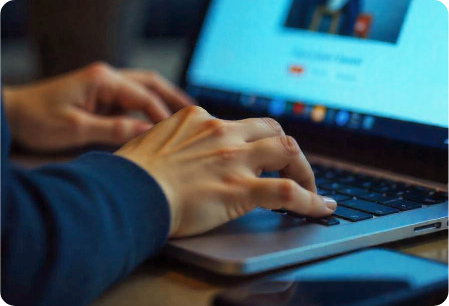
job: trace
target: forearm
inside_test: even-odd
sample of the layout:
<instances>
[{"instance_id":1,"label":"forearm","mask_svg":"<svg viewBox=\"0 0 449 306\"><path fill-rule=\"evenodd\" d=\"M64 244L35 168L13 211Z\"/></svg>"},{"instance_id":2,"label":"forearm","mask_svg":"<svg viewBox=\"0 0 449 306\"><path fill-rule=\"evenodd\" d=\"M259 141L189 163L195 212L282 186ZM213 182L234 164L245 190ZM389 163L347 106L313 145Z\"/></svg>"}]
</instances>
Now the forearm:
<instances>
[{"instance_id":1,"label":"forearm","mask_svg":"<svg viewBox=\"0 0 449 306\"><path fill-rule=\"evenodd\" d=\"M2 295L5 300L14 305L33 304L58 305L84 305L90 302L115 282L129 273L147 258L157 253L165 243L168 235L170 218L168 205L161 190L155 181L142 170L130 162L115 156L103 154L92 154L84 157L70 164L48 166L29 172L10 168L8 196L2 205L2 255Z\"/></svg>"}]
</instances>

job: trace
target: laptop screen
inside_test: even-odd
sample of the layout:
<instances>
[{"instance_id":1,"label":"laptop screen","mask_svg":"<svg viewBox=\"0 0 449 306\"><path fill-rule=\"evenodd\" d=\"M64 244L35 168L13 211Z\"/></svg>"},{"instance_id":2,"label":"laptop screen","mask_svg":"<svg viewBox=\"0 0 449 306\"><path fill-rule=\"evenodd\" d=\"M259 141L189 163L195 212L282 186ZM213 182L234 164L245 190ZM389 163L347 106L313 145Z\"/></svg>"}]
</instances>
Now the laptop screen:
<instances>
[{"instance_id":1,"label":"laptop screen","mask_svg":"<svg viewBox=\"0 0 449 306\"><path fill-rule=\"evenodd\" d=\"M301 121L390 138L421 145L447 149L448 139L448 26L447 10L441 2L427 0L212 0L187 73L187 91L196 98L214 98L215 103L227 103L246 108L257 113L267 113L273 117Z\"/></svg>"}]
</instances>

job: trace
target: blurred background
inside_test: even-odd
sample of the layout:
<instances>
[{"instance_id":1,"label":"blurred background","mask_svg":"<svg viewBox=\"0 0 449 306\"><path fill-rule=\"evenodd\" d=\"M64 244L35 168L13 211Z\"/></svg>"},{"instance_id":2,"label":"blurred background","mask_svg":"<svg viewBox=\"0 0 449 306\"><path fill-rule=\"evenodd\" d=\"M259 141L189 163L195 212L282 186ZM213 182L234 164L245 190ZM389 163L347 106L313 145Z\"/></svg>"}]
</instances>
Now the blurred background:
<instances>
[{"instance_id":1,"label":"blurred background","mask_svg":"<svg viewBox=\"0 0 449 306\"><path fill-rule=\"evenodd\" d=\"M14 0L6 4L1 11L1 65L3 82L8 85L17 85L56 75L76 69L98 60L105 61L116 67L129 67L156 70L172 81L177 81L182 68L193 32L201 21L201 10L206 0L40 0Z\"/></svg>"}]
</instances>

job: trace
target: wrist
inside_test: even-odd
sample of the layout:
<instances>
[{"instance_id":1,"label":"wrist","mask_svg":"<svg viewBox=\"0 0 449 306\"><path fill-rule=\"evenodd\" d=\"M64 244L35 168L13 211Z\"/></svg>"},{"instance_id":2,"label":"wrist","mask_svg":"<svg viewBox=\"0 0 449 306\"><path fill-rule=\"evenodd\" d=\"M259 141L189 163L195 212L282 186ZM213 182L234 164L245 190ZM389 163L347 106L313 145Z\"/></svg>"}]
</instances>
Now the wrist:
<instances>
[{"instance_id":1,"label":"wrist","mask_svg":"<svg viewBox=\"0 0 449 306\"><path fill-rule=\"evenodd\" d=\"M170 221L169 236L170 238L174 236L179 227L180 221L176 209L174 195L169 187L170 185L163 181L160 176L155 173L155 171L151 171L148 166L143 160L145 159L135 157L129 150L126 146L120 149L113 154L127 160L140 168L144 171L156 181L166 198L170 213Z\"/></svg>"}]
</instances>

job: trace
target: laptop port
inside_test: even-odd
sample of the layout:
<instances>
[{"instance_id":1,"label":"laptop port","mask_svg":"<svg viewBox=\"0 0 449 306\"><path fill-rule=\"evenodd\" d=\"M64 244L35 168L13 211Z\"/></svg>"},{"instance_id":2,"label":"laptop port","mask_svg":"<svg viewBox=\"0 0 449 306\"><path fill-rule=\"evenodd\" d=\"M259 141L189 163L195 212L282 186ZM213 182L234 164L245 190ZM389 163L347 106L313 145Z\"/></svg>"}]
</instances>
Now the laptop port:
<instances>
[{"instance_id":1,"label":"laptop port","mask_svg":"<svg viewBox=\"0 0 449 306\"><path fill-rule=\"evenodd\" d=\"M436 222L438 223L429 224L422 226L417 227L413 230L416 232L425 231L430 230L437 229L441 228L441 222Z\"/></svg>"}]
</instances>

